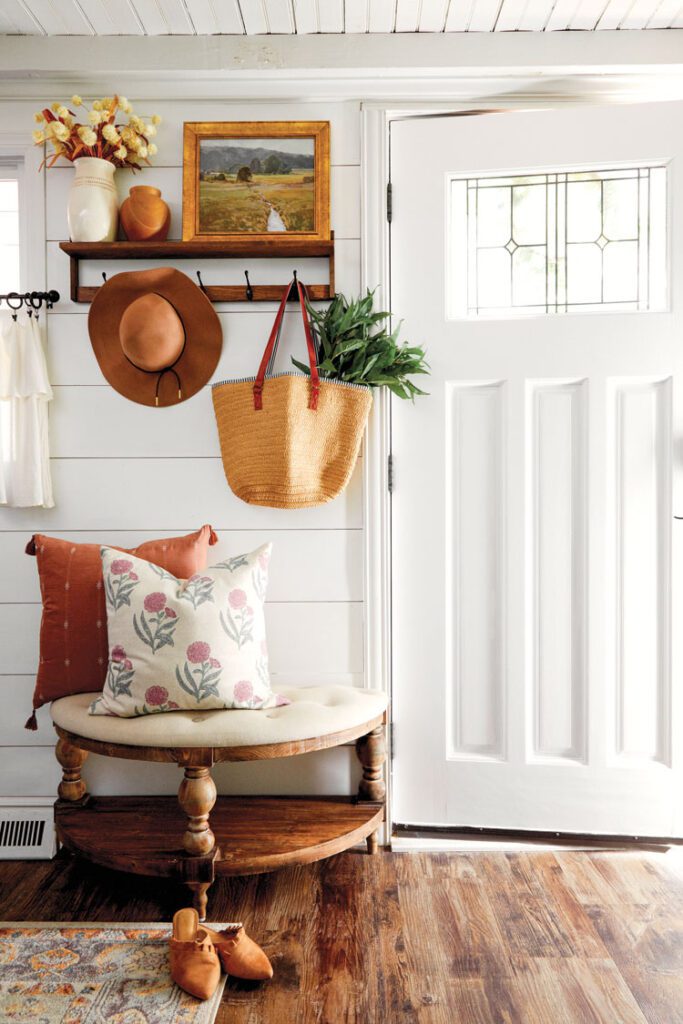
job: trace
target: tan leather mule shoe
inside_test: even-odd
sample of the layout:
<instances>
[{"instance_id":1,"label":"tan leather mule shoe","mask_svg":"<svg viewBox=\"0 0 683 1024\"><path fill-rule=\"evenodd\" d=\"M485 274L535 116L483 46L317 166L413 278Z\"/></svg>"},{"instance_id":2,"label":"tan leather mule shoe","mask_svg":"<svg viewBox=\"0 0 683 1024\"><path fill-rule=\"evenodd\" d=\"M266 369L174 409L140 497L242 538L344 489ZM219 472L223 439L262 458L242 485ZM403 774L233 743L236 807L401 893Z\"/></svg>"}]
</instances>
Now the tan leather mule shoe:
<instances>
[{"instance_id":1,"label":"tan leather mule shoe","mask_svg":"<svg viewBox=\"0 0 683 1024\"><path fill-rule=\"evenodd\" d=\"M207 927L206 932L217 951L223 968L227 974L241 979L254 980L267 980L273 977L273 968L267 956L257 943L246 934L244 926L237 924L218 933Z\"/></svg>"},{"instance_id":2,"label":"tan leather mule shoe","mask_svg":"<svg viewBox=\"0 0 683 1024\"><path fill-rule=\"evenodd\" d=\"M186 908L177 912L173 919L173 935L169 941L170 953L170 967L173 980L184 990L197 998L203 1000L210 998L214 993L219 983L221 975L221 966L216 949L205 928L200 928L197 911L192 908Z\"/></svg>"}]
</instances>

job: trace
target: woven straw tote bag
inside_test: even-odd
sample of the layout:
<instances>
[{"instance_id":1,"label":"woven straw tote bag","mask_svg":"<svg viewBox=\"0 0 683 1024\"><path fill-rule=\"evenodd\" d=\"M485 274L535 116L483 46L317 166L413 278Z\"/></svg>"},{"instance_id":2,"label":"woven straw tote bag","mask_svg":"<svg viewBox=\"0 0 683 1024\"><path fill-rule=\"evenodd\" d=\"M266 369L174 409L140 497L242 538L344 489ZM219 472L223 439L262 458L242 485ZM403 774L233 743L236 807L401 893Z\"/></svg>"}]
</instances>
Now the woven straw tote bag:
<instances>
[{"instance_id":1,"label":"woven straw tote bag","mask_svg":"<svg viewBox=\"0 0 683 1024\"><path fill-rule=\"evenodd\" d=\"M370 387L319 378L315 346L305 301L305 287L295 278L285 290L256 377L219 382L213 385L212 393L225 474L232 491L246 503L278 508L304 508L322 504L335 498L347 485L355 465L372 401ZM272 374L286 303L292 288L296 288L303 319L311 376L297 372Z\"/></svg>"}]
</instances>

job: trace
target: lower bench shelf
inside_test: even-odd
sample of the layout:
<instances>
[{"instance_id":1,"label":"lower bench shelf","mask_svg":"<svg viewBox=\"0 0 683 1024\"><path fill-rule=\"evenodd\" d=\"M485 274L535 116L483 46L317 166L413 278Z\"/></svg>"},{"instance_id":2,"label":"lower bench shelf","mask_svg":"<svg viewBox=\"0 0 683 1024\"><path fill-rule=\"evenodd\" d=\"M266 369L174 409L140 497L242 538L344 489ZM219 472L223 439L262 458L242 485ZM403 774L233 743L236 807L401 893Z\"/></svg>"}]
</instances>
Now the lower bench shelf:
<instances>
[{"instance_id":1,"label":"lower bench shelf","mask_svg":"<svg viewBox=\"0 0 683 1024\"><path fill-rule=\"evenodd\" d=\"M197 874L198 861L204 861L209 875L220 876L257 874L293 864L309 863L343 851L370 837L383 821L384 804L357 800L349 797L223 797L218 798L211 812L211 826L217 842L210 856L189 860L180 842L187 818L173 797L88 797L81 805L58 800L55 810L58 841L68 849L102 866L146 875L171 877L189 882L187 867L192 864L191 876Z\"/></svg>"},{"instance_id":2,"label":"lower bench shelf","mask_svg":"<svg viewBox=\"0 0 683 1024\"><path fill-rule=\"evenodd\" d=\"M70 851L106 868L174 879L188 886L201 919L206 917L208 891L216 877L262 873L289 865L304 864L339 853L365 840L369 854L378 852L378 830L384 819L384 784L386 696L378 691L330 686L282 690L290 703L274 709L241 711L173 712L126 721L88 715L90 694L71 695L53 703L52 714L58 737L55 753L63 771L54 813L58 841ZM211 772L213 764L288 757L354 742L362 773L357 796L311 797L219 797ZM183 770L177 801L171 797L89 796L81 772L89 752L110 757L179 765ZM255 728L261 742L253 742ZM154 732L163 724L160 737Z\"/></svg>"}]
</instances>

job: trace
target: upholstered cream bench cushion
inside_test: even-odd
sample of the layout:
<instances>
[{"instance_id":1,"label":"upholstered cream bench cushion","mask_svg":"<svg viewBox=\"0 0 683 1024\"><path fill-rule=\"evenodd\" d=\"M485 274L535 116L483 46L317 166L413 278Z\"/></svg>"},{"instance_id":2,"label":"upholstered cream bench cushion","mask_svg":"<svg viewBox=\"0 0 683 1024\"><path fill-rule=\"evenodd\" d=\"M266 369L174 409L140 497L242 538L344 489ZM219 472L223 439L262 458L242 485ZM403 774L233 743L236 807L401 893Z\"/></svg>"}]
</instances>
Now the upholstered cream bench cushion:
<instances>
[{"instance_id":1,"label":"upholstered cream bench cushion","mask_svg":"<svg viewBox=\"0 0 683 1024\"><path fill-rule=\"evenodd\" d=\"M315 738L355 728L381 715L387 707L387 696L380 691L336 685L296 688L277 688L277 692L288 698L291 704L264 710L240 710L176 711L146 715L136 718L122 718L88 715L88 707L98 693L84 693L61 698L51 705L53 722L66 731L88 739L135 746L168 747L227 747L267 745Z\"/></svg>"}]
</instances>

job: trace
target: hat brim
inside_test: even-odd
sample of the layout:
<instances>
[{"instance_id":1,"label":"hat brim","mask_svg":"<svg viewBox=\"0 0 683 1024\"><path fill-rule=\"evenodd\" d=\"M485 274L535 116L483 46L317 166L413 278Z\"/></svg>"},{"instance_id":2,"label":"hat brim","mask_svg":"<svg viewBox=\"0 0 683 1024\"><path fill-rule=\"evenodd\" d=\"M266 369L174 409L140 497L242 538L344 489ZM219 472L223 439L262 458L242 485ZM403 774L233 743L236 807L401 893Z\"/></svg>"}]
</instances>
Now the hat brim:
<instances>
[{"instance_id":1,"label":"hat brim","mask_svg":"<svg viewBox=\"0 0 683 1024\"><path fill-rule=\"evenodd\" d=\"M174 268L157 268L152 270L123 272L111 277L97 291L89 312L88 327L92 346L102 373L113 388L126 398L143 405L163 407L178 404L196 394L210 379L216 368L222 350L222 331L220 321L208 297L187 275ZM185 348L173 367L180 380L181 398L178 397L178 384L173 373L164 373L160 379L158 373L149 373L135 367L126 357L120 343L119 328L122 315L131 302L150 291L160 294L172 304L181 319L185 332ZM159 387L157 404L157 383Z\"/></svg>"}]
</instances>

